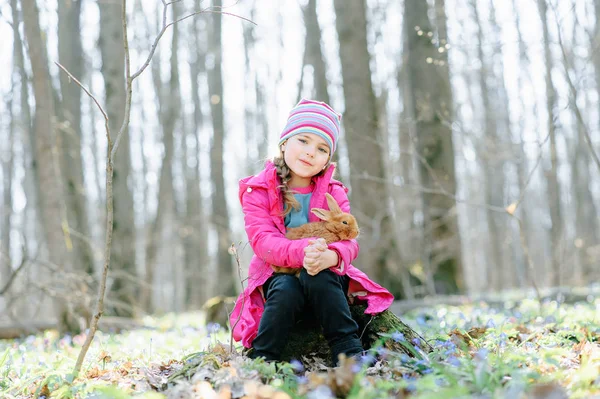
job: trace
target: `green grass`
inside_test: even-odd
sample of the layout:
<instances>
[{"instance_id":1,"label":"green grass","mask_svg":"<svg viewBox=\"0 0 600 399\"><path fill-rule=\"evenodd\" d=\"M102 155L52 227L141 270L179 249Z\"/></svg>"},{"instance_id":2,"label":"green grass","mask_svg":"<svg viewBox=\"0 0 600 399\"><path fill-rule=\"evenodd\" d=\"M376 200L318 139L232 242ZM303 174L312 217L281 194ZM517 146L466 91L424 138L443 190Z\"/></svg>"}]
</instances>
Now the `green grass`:
<instances>
[{"instance_id":1,"label":"green grass","mask_svg":"<svg viewBox=\"0 0 600 399\"><path fill-rule=\"evenodd\" d=\"M486 398L519 397L537 389L564 389L569 398L585 398L600 394L600 298L587 301L571 305L550 301L540 304L536 301L508 302L501 308L492 308L483 303L463 306L442 306L420 309L404 314L401 318L431 343L435 350L425 358L416 359L380 348L373 348L373 354L384 360L369 368L348 362L338 369L328 372L315 363L272 364L260 360L252 361L241 356L238 345L233 354L229 353L228 332L205 327L201 314L168 315L160 318L143 320L149 328L117 334L97 333L80 375L76 380L71 373L85 336L63 337L52 331L18 340L0 341L0 398L50 397L55 398L165 398L174 395L175 390L223 390L225 386L238 393L250 394L260 388L281 391L293 398L319 397L380 398L402 396L421 398ZM166 378L190 364L190 376L196 374L191 380L179 379L177 384L165 386ZM381 339L403 339L400 335L389 334ZM169 388L158 392L157 386Z\"/></svg>"}]
</instances>

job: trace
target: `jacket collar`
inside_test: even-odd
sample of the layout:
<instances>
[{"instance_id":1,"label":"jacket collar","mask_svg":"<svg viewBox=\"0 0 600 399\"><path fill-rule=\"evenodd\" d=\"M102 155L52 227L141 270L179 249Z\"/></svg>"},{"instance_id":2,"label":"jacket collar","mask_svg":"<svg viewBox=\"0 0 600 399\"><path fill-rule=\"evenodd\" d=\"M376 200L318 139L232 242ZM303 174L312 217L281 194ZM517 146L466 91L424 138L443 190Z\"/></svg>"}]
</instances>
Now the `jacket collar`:
<instances>
[{"instance_id":1,"label":"jacket collar","mask_svg":"<svg viewBox=\"0 0 600 399\"><path fill-rule=\"evenodd\" d=\"M250 188L266 188L272 208L271 215L281 213L282 205L277 187L281 184L279 176L277 174L276 168L272 161L267 161L263 170L258 174L241 179L239 183L239 199L241 203L243 193ZM314 179L315 187L310 203L322 203L322 198L328 190L330 182L342 184L331 178L335 170L335 164L330 164L324 174Z\"/></svg>"}]
</instances>

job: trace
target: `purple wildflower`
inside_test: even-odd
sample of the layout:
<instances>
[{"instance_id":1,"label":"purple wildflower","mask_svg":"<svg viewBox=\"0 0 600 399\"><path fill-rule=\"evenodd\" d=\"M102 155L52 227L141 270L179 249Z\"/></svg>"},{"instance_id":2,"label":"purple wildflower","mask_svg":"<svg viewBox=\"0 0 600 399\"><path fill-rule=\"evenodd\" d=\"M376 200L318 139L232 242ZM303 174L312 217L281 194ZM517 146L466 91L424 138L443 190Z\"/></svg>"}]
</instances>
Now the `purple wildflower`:
<instances>
[{"instance_id":1,"label":"purple wildflower","mask_svg":"<svg viewBox=\"0 0 600 399\"><path fill-rule=\"evenodd\" d=\"M296 359L292 359L290 362L291 365L293 369L296 373L301 373L305 370L304 365L300 361Z\"/></svg>"},{"instance_id":2,"label":"purple wildflower","mask_svg":"<svg viewBox=\"0 0 600 399\"><path fill-rule=\"evenodd\" d=\"M483 348L476 352L475 357L476 360L482 361L486 359L489 353L489 352L487 349Z\"/></svg>"},{"instance_id":3,"label":"purple wildflower","mask_svg":"<svg viewBox=\"0 0 600 399\"><path fill-rule=\"evenodd\" d=\"M396 332L391 335L393 336L391 336L394 341L397 342L405 341L405 337L403 333L397 332Z\"/></svg>"},{"instance_id":4,"label":"purple wildflower","mask_svg":"<svg viewBox=\"0 0 600 399\"><path fill-rule=\"evenodd\" d=\"M459 367L461 364L459 360L455 356L451 356L447 358L447 362L451 365L457 367Z\"/></svg>"}]
</instances>

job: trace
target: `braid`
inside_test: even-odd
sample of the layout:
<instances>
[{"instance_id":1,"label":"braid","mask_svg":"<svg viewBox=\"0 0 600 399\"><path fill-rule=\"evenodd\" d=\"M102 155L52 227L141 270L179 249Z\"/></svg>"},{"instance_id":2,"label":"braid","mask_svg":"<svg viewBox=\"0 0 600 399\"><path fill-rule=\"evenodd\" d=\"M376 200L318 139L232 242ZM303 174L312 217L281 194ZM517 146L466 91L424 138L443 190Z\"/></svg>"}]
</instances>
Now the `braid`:
<instances>
[{"instance_id":1,"label":"braid","mask_svg":"<svg viewBox=\"0 0 600 399\"><path fill-rule=\"evenodd\" d=\"M287 215L293 210L300 210L300 205L296 199L292 190L288 187L288 183L291 178L291 171L287 165L284 160L283 155L280 156L274 158L273 162L276 167L277 173L281 180L282 184L278 188L280 189L283 196L284 208L283 216Z\"/></svg>"}]
</instances>

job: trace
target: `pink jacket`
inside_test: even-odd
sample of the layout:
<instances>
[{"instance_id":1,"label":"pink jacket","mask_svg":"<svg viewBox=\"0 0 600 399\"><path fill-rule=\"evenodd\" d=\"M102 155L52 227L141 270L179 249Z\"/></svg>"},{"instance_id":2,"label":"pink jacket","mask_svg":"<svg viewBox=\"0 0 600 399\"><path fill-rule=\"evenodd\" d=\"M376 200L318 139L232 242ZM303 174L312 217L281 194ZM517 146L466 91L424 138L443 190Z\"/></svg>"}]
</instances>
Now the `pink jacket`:
<instances>
[{"instance_id":1,"label":"pink jacket","mask_svg":"<svg viewBox=\"0 0 600 399\"><path fill-rule=\"evenodd\" d=\"M238 298L230 318L234 339L242 342L244 346L249 348L257 334L260 320L264 309L264 300L260 288L272 274L271 264L296 268L302 268L304 249L308 244L308 239L290 240L285 237L286 230L282 216L283 204L278 188L279 182L275 167L272 162L267 162L264 170L257 175L244 178L239 182L239 196L244 214L245 229L254 254L249 267L249 276L246 289ZM393 295L384 288L370 280L366 274L350 264L358 256L359 246L356 240L347 240L329 244L329 248L337 252L340 259L338 266L330 269L337 274L350 276L348 297L352 298L359 297L367 302L366 314L375 314L381 312L388 308L393 301ZM328 209L325 196L327 192L335 198L343 211L350 212L350 207L346 187L340 182L331 178L335 168L332 164L323 175L315 179L315 186L310 203L310 208L319 207ZM319 221L315 215L309 212L309 221Z\"/></svg>"}]
</instances>

